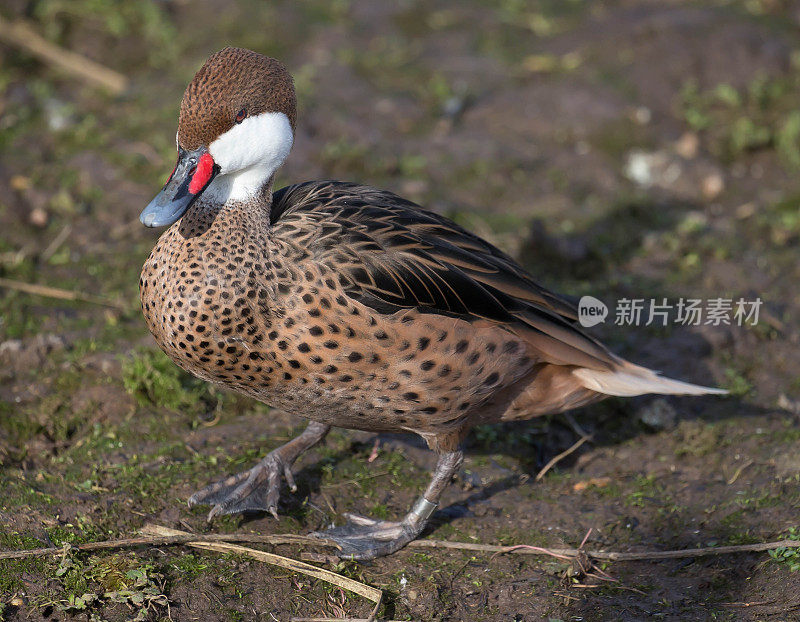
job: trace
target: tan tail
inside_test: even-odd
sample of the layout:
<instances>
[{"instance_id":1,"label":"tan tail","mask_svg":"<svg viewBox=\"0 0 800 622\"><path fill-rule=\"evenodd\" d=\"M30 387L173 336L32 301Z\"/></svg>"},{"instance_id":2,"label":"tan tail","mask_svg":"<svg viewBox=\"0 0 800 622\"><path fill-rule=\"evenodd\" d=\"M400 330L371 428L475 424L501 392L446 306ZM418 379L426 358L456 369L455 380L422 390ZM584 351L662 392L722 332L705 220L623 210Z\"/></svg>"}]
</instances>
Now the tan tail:
<instances>
[{"instance_id":1,"label":"tan tail","mask_svg":"<svg viewBox=\"0 0 800 622\"><path fill-rule=\"evenodd\" d=\"M692 395L715 394L728 394L726 390L696 385L660 376L655 371L626 362L620 369L613 371L603 371L585 368L579 368L572 372L586 388L607 395L627 397L652 393L659 394Z\"/></svg>"}]
</instances>

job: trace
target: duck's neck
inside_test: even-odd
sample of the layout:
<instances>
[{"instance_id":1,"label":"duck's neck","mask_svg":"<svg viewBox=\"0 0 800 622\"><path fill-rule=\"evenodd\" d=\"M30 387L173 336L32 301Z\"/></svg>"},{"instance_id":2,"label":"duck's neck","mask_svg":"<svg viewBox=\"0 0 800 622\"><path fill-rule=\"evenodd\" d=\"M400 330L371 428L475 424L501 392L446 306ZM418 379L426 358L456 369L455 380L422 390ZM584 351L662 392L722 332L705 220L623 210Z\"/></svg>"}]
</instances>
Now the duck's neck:
<instances>
[{"instance_id":1,"label":"duck's neck","mask_svg":"<svg viewBox=\"0 0 800 622\"><path fill-rule=\"evenodd\" d=\"M245 203L253 201L263 202L266 198L268 204L271 200L271 196L275 171L267 167L258 167L254 166L231 174L217 176L203 194L204 198L221 205L236 203Z\"/></svg>"},{"instance_id":2,"label":"duck's neck","mask_svg":"<svg viewBox=\"0 0 800 622\"><path fill-rule=\"evenodd\" d=\"M273 179L271 176L265 183L261 184L257 190L243 195L245 199L237 200L228 195L224 202L219 195L208 195L208 189L191 206L175 226L182 237L187 240L200 236L215 235L220 232L223 236L230 236L233 230L251 233L257 237L264 236L265 228L269 226L269 216L272 200Z\"/></svg>"}]
</instances>

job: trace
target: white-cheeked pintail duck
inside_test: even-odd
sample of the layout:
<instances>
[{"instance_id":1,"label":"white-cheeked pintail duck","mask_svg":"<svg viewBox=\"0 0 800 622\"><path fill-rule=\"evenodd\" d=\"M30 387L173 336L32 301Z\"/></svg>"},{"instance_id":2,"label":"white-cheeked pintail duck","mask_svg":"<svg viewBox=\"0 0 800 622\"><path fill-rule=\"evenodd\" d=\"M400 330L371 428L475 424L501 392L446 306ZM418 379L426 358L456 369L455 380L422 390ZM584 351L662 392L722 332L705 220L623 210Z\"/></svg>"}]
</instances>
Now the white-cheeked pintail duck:
<instances>
[{"instance_id":1,"label":"white-cheeked pintail duck","mask_svg":"<svg viewBox=\"0 0 800 622\"><path fill-rule=\"evenodd\" d=\"M669 379L619 358L576 326L576 305L538 285L512 258L453 222L389 192L353 183L314 180L273 191L274 176L292 148L296 119L296 101L292 78L282 63L249 50L228 47L210 57L188 85L181 103L177 135L178 163L163 189L140 215L147 227L167 227L144 265L140 279L141 302L148 327L165 353L187 372L310 420L303 434L270 453L254 468L209 486L192 496L188 503L213 505L209 517L252 510L276 513L282 477L294 489L291 467L300 454L325 438L331 426L379 432L415 432L439 455L430 485L400 523L349 515L349 523L317 535L337 541L343 556L364 560L396 551L421 533L445 488L462 462L460 443L473 425L520 420L571 409L614 395L720 393L724 392Z\"/></svg>"}]
</instances>

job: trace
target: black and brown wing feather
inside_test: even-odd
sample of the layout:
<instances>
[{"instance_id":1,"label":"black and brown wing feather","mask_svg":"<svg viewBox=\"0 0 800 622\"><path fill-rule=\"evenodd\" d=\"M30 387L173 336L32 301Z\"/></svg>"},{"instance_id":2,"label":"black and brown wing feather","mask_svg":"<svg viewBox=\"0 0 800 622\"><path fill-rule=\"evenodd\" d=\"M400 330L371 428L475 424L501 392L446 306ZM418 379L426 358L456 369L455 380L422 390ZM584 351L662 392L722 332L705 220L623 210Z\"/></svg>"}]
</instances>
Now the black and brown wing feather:
<instances>
[{"instance_id":1,"label":"black and brown wing feather","mask_svg":"<svg viewBox=\"0 0 800 622\"><path fill-rule=\"evenodd\" d=\"M270 218L273 233L289 232L315 260L328 266L339 276L340 284L348 296L382 313L392 313L404 309L453 316L468 320L483 319L499 323L525 338L548 362L602 369L611 369L620 361L603 346L580 331L574 324L576 310L571 303L537 284L530 275L504 253L446 218L386 191L352 183L325 181L301 183L275 192Z\"/></svg>"}]
</instances>

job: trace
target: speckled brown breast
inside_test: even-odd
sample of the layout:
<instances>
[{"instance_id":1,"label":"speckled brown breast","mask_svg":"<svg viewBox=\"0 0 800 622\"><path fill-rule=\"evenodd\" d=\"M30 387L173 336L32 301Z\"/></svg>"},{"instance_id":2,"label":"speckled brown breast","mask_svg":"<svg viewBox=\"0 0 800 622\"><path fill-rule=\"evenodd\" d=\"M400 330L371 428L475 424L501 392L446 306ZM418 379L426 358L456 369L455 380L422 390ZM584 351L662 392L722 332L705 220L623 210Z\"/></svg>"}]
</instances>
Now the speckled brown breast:
<instances>
[{"instance_id":1,"label":"speckled brown breast","mask_svg":"<svg viewBox=\"0 0 800 622\"><path fill-rule=\"evenodd\" d=\"M144 266L140 280L141 300L146 321L160 347L181 367L205 380L216 382L297 415L338 426L363 430L414 431L427 437L461 429L468 419L500 420L512 402L524 392L529 374L542 367L521 338L492 322L472 321L408 309L383 314L347 295L341 280L332 268L317 259L304 240L315 231L299 236L295 227L270 226L268 205L234 204L221 207L204 204L201 198L178 222L162 235Z\"/></svg>"}]
</instances>

